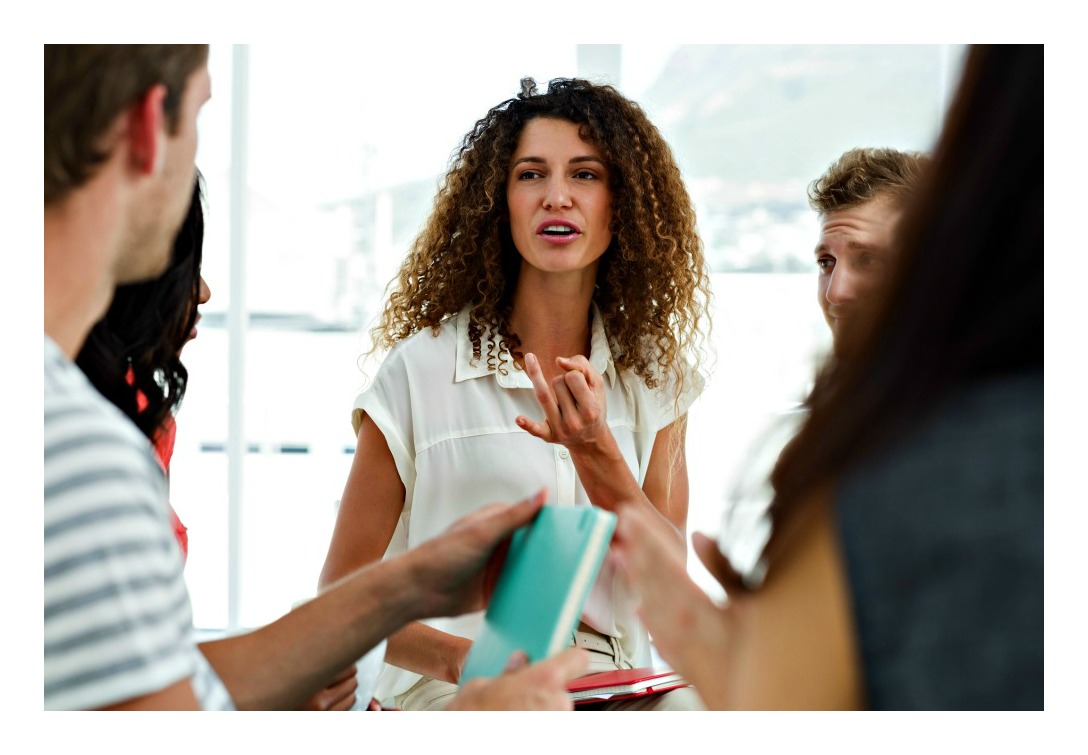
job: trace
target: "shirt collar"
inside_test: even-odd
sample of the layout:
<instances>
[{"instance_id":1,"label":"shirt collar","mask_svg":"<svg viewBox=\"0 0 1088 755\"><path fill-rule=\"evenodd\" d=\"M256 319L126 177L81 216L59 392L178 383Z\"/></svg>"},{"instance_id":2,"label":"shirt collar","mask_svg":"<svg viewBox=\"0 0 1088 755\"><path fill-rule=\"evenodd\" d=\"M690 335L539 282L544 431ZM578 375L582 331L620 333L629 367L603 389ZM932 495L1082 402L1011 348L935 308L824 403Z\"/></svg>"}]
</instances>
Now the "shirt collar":
<instances>
[{"instance_id":1,"label":"shirt collar","mask_svg":"<svg viewBox=\"0 0 1088 755\"><path fill-rule=\"evenodd\" d=\"M490 331L485 331L481 339L481 357L473 364L472 344L468 337L469 309L465 307L458 314L455 321L457 350L455 376L455 383L493 375L502 388L532 388L532 384L525 372L515 367L508 352L504 351L499 354L500 364L506 374L488 368L486 354L494 340ZM591 326L590 363L608 382L609 387L615 387L616 371L612 354L598 307L592 302L591 307L592 321Z\"/></svg>"}]
</instances>

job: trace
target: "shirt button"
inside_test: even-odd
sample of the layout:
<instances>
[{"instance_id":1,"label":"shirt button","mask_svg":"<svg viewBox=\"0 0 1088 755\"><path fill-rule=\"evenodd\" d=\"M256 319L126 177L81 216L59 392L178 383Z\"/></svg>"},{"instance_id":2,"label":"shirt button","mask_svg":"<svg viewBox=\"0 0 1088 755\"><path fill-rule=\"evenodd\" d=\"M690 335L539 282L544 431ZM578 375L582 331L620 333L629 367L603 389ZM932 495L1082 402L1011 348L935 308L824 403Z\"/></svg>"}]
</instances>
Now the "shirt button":
<instances>
[{"instance_id":1,"label":"shirt button","mask_svg":"<svg viewBox=\"0 0 1088 755\"><path fill-rule=\"evenodd\" d=\"M569 450L564 447L559 449L559 457L562 459L568 459L570 455Z\"/></svg>"}]
</instances>

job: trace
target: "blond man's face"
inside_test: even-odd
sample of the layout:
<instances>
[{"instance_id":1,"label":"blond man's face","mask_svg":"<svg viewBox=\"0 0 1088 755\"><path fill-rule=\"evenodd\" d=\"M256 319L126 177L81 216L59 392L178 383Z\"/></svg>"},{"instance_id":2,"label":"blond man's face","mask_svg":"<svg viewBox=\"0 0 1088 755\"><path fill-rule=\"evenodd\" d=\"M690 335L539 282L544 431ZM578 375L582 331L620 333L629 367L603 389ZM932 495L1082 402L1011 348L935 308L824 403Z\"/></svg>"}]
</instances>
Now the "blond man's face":
<instances>
[{"instance_id":1,"label":"blond man's face","mask_svg":"<svg viewBox=\"0 0 1088 755\"><path fill-rule=\"evenodd\" d=\"M879 195L863 204L855 207L820 215L820 237L814 253L818 269L818 302L835 339L852 319L867 316L886 277L891 258L894 233L901 214L899 204L891 197Z\"/></svg>"}]
</instances>

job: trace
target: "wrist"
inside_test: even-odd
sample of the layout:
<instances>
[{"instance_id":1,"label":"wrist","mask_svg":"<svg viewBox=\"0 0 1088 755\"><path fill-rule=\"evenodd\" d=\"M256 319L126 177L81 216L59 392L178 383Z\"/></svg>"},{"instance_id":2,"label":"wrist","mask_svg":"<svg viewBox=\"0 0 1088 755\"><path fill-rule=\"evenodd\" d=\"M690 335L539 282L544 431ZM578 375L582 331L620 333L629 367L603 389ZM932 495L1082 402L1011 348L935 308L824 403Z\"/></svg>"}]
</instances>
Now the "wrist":
<instances>
[{"instance_id":1,"label":"wrist","mask_svg":"<svg viewBox=\"0 0 1088 755\"><path fill-rule=\"evenodd\" d=\"M603 431L594 437L569 448L572 453L583 457L588 461L593 461L600 464L610 464L615 462L626 463L614 436L606 425Z\"/></svg>"},{"instance_id":2,"label":"wrist","mask_svg":"<svg viewBox=\"0 0 1088 755\"><path fill-rule=\"evenodd\" d=\"M456 684L460 683L463 668L472 644L471 640L447 633L448 645L443 657L447 660L446 681Z\"/></svg>"},{"instance_id":3,"label":"wrist","mask_svg":"<svg viewBox=\"0 0 1088 755\"><path fill-rule=\"evenodd\" d=\"M628 501L637 500L645 497L613 437L609 434L607 440L591 445L586 445L577 450L571 448L571 454L578 476L589 498L594 504L606 509L614 511Z\"/></svg>"},{"instance_id":4,"label":"wrist","mask_svg":"<svg viewBox=\"0 0 1088 755\"><path fill-rule=\"evenodd\" d=\"M408 623L428 616L425 606L426 602L416 575L417 571L414 561L413 554L409 552L395 558L375 564L370 580L377 585L382 612L394 619L395 623L394 631Z\"/></svg>"}]
</instances>

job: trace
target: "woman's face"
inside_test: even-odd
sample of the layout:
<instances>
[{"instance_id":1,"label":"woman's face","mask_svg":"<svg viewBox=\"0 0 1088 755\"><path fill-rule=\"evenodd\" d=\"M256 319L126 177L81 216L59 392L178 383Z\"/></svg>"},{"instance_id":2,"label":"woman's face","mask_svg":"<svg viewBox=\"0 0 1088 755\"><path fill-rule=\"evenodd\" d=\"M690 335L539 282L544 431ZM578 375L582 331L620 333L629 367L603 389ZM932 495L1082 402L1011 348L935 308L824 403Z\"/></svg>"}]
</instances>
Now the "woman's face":
<instances>
[{"instance_id":1,"label":"woman's face","mask_svg":"<svg viewBox=\"0 0 1088 755\"><path fill-rule=\"evenodd\" d=\"M524 126L512 158L507 179L507 200L512 239L525 264L544 273L588 272L595 276L597 262L611 242L612 196L609 186L609 172L598 149L582 139L576 124L561 119L541 117L531 120Z\"/></svg>"},{"instance_id":2,"label":"woman's face","mask_svg":"<svg viewBox=\"0 0 1088 755\"><path fill-rule=\"evenodd\" d=\"M210 300L210 288L202 276L199 277L198 294L194 306L198 307ZM201 317L198 309L196 315L196 319L192 328L186 339L186 344L197 336L197 330L196 325L199 321Z\"/></svg>"}]
</instances>

